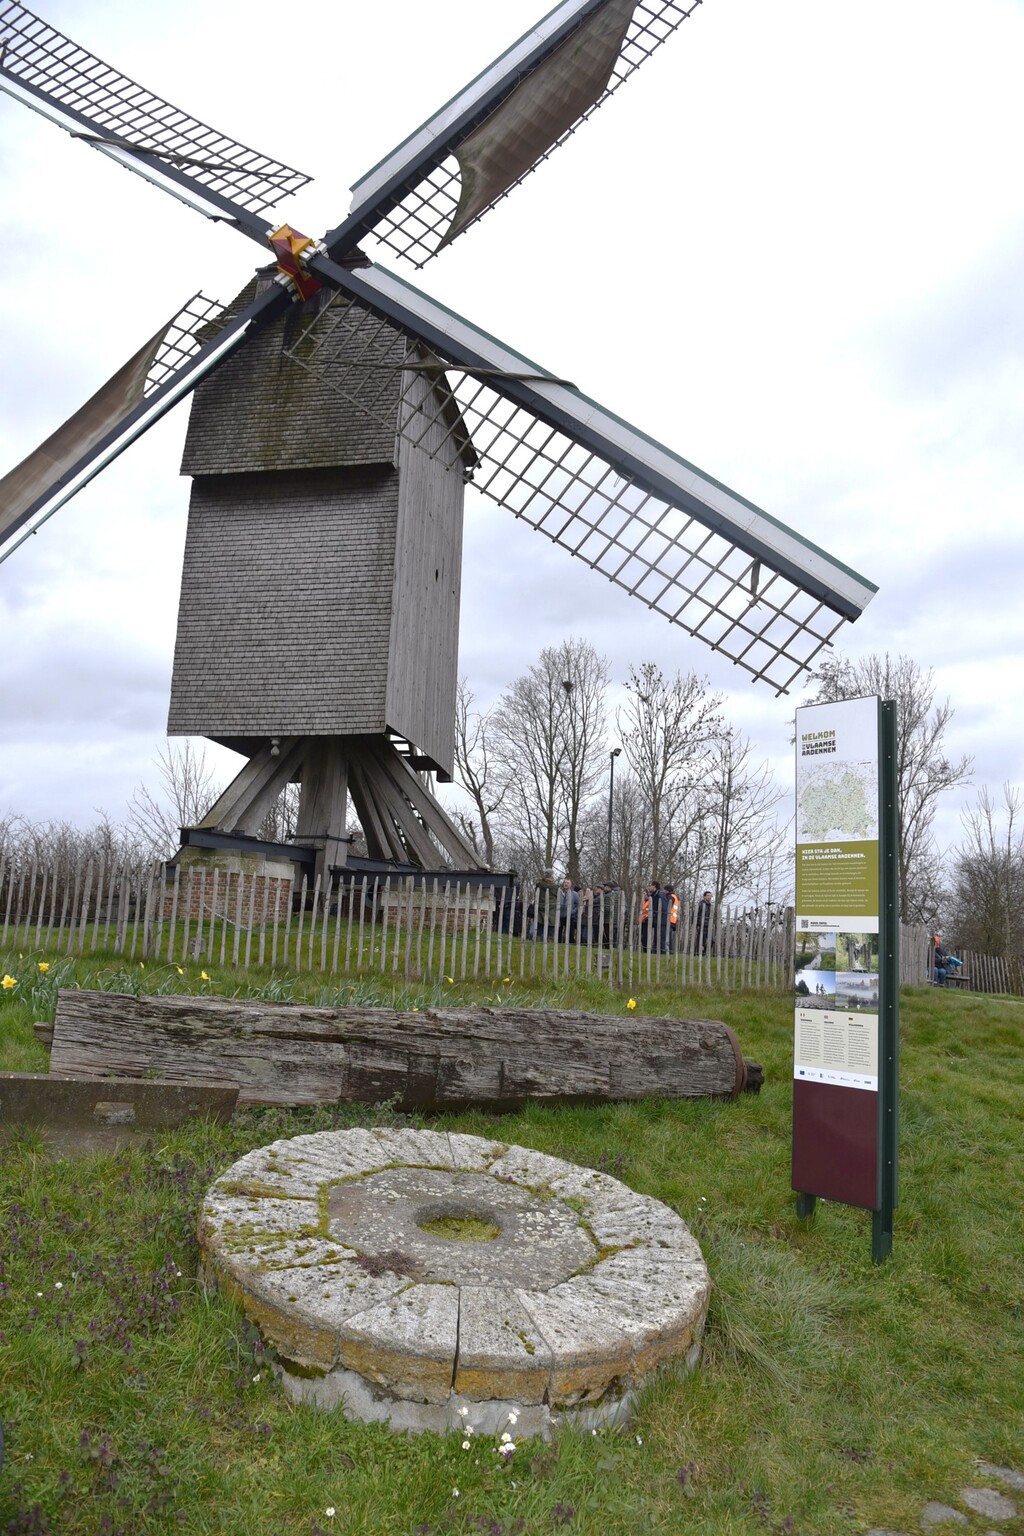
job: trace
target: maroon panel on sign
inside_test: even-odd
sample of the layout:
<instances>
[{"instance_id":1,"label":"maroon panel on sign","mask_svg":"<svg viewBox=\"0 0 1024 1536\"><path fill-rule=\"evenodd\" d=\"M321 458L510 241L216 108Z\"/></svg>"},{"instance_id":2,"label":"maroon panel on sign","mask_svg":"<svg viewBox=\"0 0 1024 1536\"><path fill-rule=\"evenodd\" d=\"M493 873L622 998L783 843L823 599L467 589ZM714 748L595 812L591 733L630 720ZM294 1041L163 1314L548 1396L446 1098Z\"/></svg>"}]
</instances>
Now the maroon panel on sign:
<instances>
[{"instance_id":1,"label":"maroon panel on sign","mask_svg":"<svg viewBox=\"0 0 1024 1536\"><path fill-rule=\"evenodd\" d=\"M797 1191L870 1209L877 1208L878 1094L872 1091L796 1079L793 1088L792 1187Z\"/></svg>"}]
</instances>

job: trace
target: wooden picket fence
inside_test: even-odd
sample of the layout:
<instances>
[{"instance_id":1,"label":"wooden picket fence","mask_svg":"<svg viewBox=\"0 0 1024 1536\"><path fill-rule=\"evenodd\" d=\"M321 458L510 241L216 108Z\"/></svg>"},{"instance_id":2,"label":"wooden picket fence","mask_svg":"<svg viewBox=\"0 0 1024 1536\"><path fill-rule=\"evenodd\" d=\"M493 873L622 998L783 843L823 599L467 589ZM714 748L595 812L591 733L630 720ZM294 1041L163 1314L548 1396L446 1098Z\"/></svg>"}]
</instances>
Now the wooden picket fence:
<instances>
[{"instance_id":1,"label":"wooden picket fence","mask_svg":"<svg viewBox=\"0 0 1024 1536\"><path fill-rule=\"evenodd\" d=\"M948 985L979 993L1024 996L1024 956L995 956L957 947L956 954L962 963L959 970L951 971ZM901 928L901 984L930 985L934 978L934 941L932 931L920 926Z\"/></svg>"},{"instance_id":2,"label":"wooden picket fence","mask_svg":"<svg viewBox=\"0 0 1024 1536\"><path fill-rule=\"evenodd\" d=\"M658 931L641 928L639 895L602 898L569 929L559 922L557 890L482 886L477 883L343 874L323 884L303 877L299 884L238 871L157 863L131 868L91 860L61 872L39 861L4 861L0 855L0 945L2 949L73 955L114 954L126 960L186 967L201 964L350 976L377 975L431 981L593 977L630 990L647 984L786 989L793 986L794 940L791 909L725 908L716 914L704 944L693 943L695 911L681 900L677 927L667 930L663 954Z\"/></svg>"},{"instance_id":3,"label":"wooden picket fence","mask_svg":"<svg viewBox=\"0 0 1024 1536\"><path fill-rule=\"evenodd\" d=\"M619 893L584 914L574 930L560 931L557 890L482 886L468 883L344 874L326 883L280 880L212 868L154 863L130 867L92 859L64 869L39 860L7 860L0 854L0 948L51 954L113 954L129 960L186 966L200 963L346 976L385 975L418 980L599 977L617 987L636 988L648 983L724 988L793 987L794 936L792 909L727 906L716 914L705 948L694 944L694 908L681 899L679 921L663 954L656 934L643 935L639 896ZM969 990L1024 996L1024 958L962 951L962 975ZM900 978L903 985L929 985L933 974L933 935L921 926L902 926Z\"/></svg>"}]
</instances>

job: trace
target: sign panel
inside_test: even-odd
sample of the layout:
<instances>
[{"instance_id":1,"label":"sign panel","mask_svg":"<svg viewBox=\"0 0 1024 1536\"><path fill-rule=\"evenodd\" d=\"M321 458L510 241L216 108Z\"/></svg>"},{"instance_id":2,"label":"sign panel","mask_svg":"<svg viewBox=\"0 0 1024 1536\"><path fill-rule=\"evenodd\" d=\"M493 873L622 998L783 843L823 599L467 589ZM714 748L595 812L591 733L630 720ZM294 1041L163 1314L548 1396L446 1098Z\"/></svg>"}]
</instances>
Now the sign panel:
<instances>
[{"instance_id":1,"label":"sign panel","mask_svg":"<svg viewBox=\"0 0 1024 1536\"><path fill-rule=\"evenodd\" d=\"M873 1209L879 1204L878 1125L880 980L879 700L867 698L806 707L796 711L796 867L793 1187L803 1194L835 1199Z\"/></svg>"}]
</instances>

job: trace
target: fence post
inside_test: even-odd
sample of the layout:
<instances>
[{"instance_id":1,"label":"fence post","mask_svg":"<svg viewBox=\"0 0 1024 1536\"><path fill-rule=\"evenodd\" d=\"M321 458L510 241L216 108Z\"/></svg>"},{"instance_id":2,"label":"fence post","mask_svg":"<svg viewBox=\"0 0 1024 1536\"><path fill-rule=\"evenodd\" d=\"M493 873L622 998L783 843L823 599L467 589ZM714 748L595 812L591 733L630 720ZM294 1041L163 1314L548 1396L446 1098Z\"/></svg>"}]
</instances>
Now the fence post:
<instances>
[{"instance_id":1,"label":"fence post","mask_svg":"<svg viewBox=\"0 0 1024 1536\"><path fill-rule=\"evenodd\" d=\"M250 877L249 890L249 899L246 922L246 938L244 960L244 966L247 971L251 961L252 938L255 918L255 898L257 886L257 876L254 872ZM263 877L264 904L265 900L266 876Z\"/></svg>"}]
</instances>

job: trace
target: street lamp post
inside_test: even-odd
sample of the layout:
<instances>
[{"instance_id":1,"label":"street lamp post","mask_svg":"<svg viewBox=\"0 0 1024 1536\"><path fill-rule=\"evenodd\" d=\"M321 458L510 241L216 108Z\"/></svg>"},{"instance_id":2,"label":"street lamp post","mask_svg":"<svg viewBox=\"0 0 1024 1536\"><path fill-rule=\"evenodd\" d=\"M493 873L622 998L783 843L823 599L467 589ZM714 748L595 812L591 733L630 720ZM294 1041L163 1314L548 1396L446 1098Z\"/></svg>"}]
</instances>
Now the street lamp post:
<instances>
[{"instance_id":1,"label":"street lamp post","mask_svg":"<svg viewBox=\"0 0 1024 1536\"><path fill-rule=\"evenodd\" d=\"M608 824L606 870L606 877L610 882L612 871L613 802L614 792L614 772L615 760L621 753L621 746L610 750L610 766L608 812Z\"/></svg>"}]
</instances>

